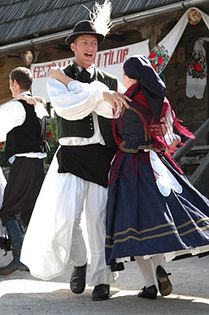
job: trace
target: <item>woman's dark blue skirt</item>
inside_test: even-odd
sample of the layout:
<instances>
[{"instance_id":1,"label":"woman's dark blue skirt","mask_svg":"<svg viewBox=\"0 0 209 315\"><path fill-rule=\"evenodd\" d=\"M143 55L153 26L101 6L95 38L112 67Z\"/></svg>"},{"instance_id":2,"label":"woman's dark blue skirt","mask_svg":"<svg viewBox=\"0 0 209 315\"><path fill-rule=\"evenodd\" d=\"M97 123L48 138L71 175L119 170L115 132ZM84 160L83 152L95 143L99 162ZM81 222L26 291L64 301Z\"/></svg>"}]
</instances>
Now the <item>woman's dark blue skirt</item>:
<instances>
[{"instance_id":1,"label":"woman's dark blue skirt","mask_svg":"<svg viewBox=\"0 0 209 315\"><path fill-rule=\"evenodd\" d=\"M166 197L161 194L156 184L156 181L149 157L149 153L144 153L130 154L121 152L116 158L113 163L110 176L110 182L108 195L106 235L106 258L107 264L111 264L114 259L131 256L141 256L170 253L175 251L175 257L195 249L202 251L209 251L209 217L209 200L202 195L190 184L186 178L178 173L166 160L163 162L178 181L182 187L182 192L178 193L172 190L170 194Z\"/></svg>"}]
</instances>

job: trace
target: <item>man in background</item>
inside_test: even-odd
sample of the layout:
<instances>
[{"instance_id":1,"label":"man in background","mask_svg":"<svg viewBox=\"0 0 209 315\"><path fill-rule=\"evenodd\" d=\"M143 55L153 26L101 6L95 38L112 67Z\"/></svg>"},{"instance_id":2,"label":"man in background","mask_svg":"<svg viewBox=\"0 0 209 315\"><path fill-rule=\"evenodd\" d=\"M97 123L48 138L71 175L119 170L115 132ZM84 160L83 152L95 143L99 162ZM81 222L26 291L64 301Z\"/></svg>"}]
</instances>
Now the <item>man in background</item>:
<instances>
[{"instance_id":1,"label":"man in background","mask_svg":"<svg viewBox=\"0 0 209 315\"><path fill-rule=\"evenodd\" d=\"M0 141L6 141L5 150L5 158L11 165L8 181L5 188L2 205L0 212L0 216L8 234L12 247L13 260L6 266L0 268L0 275L8 275L17 270L24 271L29 269L25 265L20 262L20 255L24 234L22 226L27 227L32 213L35 202L40 190L44 177L44 167L43 160L46 156L42 148L42 134L40 118L48 115L43 105L37 102L37 106L32 106L26 101L29 96L32 83L32 75L29 69L23 67L19 67L12 70L9 76L9 87L14 99L0 106Z\"/></svg>"}]
</instances>

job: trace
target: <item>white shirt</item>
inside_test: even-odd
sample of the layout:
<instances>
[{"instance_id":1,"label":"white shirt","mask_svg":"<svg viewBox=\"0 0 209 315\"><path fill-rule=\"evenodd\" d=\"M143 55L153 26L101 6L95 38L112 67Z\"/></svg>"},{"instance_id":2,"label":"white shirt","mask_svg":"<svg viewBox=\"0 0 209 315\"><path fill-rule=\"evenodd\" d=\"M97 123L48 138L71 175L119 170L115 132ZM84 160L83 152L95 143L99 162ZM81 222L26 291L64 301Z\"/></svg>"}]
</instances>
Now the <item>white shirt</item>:
<instances>
[{"instance_id":1,"label":"white shirt","mask_svg":"<svg viewBox=\"0 0 209 315\"><path fill-rule=\"evenodd\" d=\"M26 112L21 102L13 99L0 106L0 141L2 142L6 141L6 137L9 132L13 129L18 126L21 126L24 122L26 118ZM46 157L46 153L38 152L31 152L27 153L17 154L9 159L10 164L14 162L15 156L23 156L31 158L39 158L41 159ZM35 111L38 118L43 118L44 116L48 116L48 114L46 110L43 105L44 104L38 103L35 107ZM21 95L26 95L30 93L31 92L27 91L20 94Z\"/></svg>"},{"instance_id":2,"label":"white shirt","mask_svg":"<svg viewBox=\"0 0 209 315\"><path fill-rule=\"evenodd\" d=\"M104 84L98 81L94 81L91 83L82 83L78 81L71 81L67 87L59 81L49 77L47 84L47 89L50 100L53 107L56 113L61 117L67 120L71 120L73 121L82 119L92 113L94 128L94 134L91 138L73 137L65 137L58 140L61 145L85 145L99 143L103 145L105 144L99 126L97 114L98 115L108 118L113 118L112 106L108 103L103 100L103 91L109 91L109 88Z\"/></svg>"},{"instance_id":3,"label":"white shirt","mask_svg":"<svg viewBox=\"0 0 209 315\"><path fill-rule=\"evenodd\" d=\"M49 97L56 113L61 117L67 120L75 120L82 119L91 113L92 113L95 133L91 138L71 137L65 137L58 140L61 145L85 145L97 143L105 144L99 128L97 115L112 119L113 116L112 106L103 100L103 91L109 91L108 87L104 84L98 81L94 81L91 83L82 83L78 81L71 81L67 87L63 84L55 79L49 78L47 85ZM168 110L165 116L166 120L167 132L164 138L167 144L171 144L174 140L180 141L180 137L173 132L173 120Z\"/></svg>"}]
</instances>

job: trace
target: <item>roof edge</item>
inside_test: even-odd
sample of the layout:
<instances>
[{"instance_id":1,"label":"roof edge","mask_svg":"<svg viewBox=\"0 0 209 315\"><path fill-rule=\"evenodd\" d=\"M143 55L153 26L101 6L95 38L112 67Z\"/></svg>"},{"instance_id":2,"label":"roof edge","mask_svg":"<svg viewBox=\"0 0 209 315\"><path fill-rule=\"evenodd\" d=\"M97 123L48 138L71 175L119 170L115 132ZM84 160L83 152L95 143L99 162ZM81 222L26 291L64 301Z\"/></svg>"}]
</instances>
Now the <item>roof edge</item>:
<instances>
[{"instance_id":1,"label":"roof edge","mask_svg":"<svg viewBox=\"0 0 209 315\"><path fill-rule=\"evenodd\" d=\"M186 9L208 3L208 0L187 0L167 5L151 9L146 10L132 14L124 16L119 17L112 20L113 26L138 20L136 21L142 20L149 17L158 16L175 11L178 11L182 9ZM13 50L21 49L21 48L33 46L47 42L56 40L67 37L69 35L73 32L73 29L68 30L51 34L35 38L1 46L0 47L0 53Z\"/></svg>"}]
</instances>

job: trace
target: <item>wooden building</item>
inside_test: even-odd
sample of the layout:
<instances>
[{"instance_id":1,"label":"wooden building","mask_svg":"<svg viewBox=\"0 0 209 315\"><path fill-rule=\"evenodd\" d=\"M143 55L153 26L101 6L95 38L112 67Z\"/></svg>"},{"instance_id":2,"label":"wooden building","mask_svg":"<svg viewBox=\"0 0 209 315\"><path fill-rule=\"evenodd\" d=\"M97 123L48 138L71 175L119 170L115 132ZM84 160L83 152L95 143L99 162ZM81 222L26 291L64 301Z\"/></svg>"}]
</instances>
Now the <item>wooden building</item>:
<instances>
[{"instance_id":1,"label":"wooden building","mask_svg":"<svg viewBox=\"0 0 209 315\"><path fill-rule=\"evenodd\" d=\"M72 55L65 41L66 36L71 33L74 26L79 20L88 19L89 13L85 6L91 10L96 1L80 0L0 0L0 100L1 104L11 98L8 86L8 74L14 67L22 65L30 67L31 63L41 63L71 57ZM209 15L209 0L187 0L183 1L173 0L112 0L112 30L101 45L100 50L110 49L143 41L148 38L150 50L166 36L189 8L196 7L206 14ZM200 38L209 36L209 31L202 18L197 25L188 23L163 74L167 86L168 96L177 114L192 131L197 130L202 123L209 117L209 82L205 88L204 97L200 99L193 97L189 99L186 95L186 74L188 63L190 62L195 42ZM200 145L209 145L208 134L200 140ZM208 63L209 57L209 41L204 44ZM100 4L105 1L97 0Z\"/></svg>"},{"instance_id":2,"label":"wooden building","mask_svg":"<svg viewBox=\"0 0 209 315\"><path fill-rule=\"evenodd\" d=\"M66 58L72 56L68 46L64 42L66 35L70 33L75 23L82 19L88 19L88 11L82 6L84 5L90 9L94 6L94 1L54 0L47 0L43 1L35 0L1 0L0 5L0 69L1 73L0 78L0 104L11 98L8 88L8 74L12 68L20 65L24 65L30 67L30 63L37 63ZM150 47L153 48L175 25L186 10L190 7L197 7L207 14L209 13L209 1L200 1L153 0L147 1L131 0L112 0L112 16L113 26L109 35L99 48L102 50L122 46L138 42L148 38ZM209 105L208 88L205 90L204 98L200 100L188 98L185 95L186 68L191 56L195 41L199 38L209 36L209 31L202 19L196 26L188 24L180 40L170 61L164 71L165 78L168 91L168 95L178 115L185 121L189 128L195 130L208 116ZM206 44L207 57L209 55L208 44ZM104 1L98 1L99 4Z\"/></svg>"}]
</instances>

